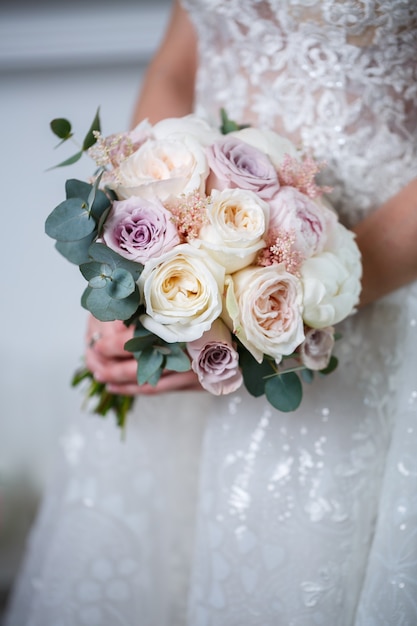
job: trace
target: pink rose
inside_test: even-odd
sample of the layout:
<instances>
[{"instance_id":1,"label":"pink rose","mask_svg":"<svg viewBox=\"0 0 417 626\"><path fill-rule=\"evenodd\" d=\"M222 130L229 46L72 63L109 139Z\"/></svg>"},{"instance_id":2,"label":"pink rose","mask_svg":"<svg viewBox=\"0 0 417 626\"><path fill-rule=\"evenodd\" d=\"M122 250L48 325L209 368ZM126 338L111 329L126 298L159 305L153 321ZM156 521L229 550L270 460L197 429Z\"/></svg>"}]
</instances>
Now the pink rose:
<instances>
[{"instance_id":1,"label":"pink rose","mask_svg":"<svg viewBox=\"0 0 417 626\"><path fill-rule=\"evenodd\" d=\"M115 201L104 225L103 234L103 239L107 246L127 259L145 264L151 258L157 257L177 245L180 240L171 214L157 198L152 201L133 196L123 201Z\"/></svg>"},{"instance_id":2,"label":"pink rose","mask_svg":"<svg viewBox=\"0 0 417 626\"><path fill-rule=\"evenodd\" d=\"M249 267L237 272L225 280L227 286L224 319L245 347L249 350L256 360L262 362L263 354L267 354L279 362L283 355L291 355L304 339L304 328L302 316L302 289L301 284L297 277L285 271L284 265L280 264L266 267Z\"/></svg>"},{"instance_id":3,"label":"pink rose","mask_svg":"<svg viewBox=\"0 0 417 626\"><path fill-rule=\"evenodd\" d=\"M293 187L282 187L270 203L270 213L269 232L285 232L293 234L295 240L292 248L298 252L306 259L323 250L326 239L329 221L336 221L336 216L330 210L314 201Z\"/></svg>"},{"instance_id":4,"label":"pink rose","mask_svg":"<svg viewBox=\"0 0 417 626\"><path fill-rule=\"evenodd\" d=\"M204 389L215 395L225 395L234 392L241 386L243 379L239 366L239 358L232 341L231 333L219 318L213 322L210 330L205 332L201 338L187 344L187 349L192 361L192 368L197 375L200 383Z\"/></svg>"},{"instance_id":5,"label":"pink rose","mask_svg":"<svg viewBox=\"0 0 417 626\"><path fill-rule=\"evenodd\" d=\"M304 341L301 345L299 351L302 363L308 368L312 370L320 370L324 369L328 366L332 353L334 345L334 327L328 327L321 329L310 329L306 332Z\"/></svg>"},{"instance_id":6,"label":"pink rose","mask_svg":"<svg viewBox=\"0 0 417 626\"><path fill-rule=\"evenodd\" d=\"M238 188L255 192L261 199L268 200L275 195L279 188L278 175L268 156L256 148L237 138L228 135L211 145L207 150L207 157L211 173L208 182L209 190L213 189Z\"/></svg>"}]
</instances>

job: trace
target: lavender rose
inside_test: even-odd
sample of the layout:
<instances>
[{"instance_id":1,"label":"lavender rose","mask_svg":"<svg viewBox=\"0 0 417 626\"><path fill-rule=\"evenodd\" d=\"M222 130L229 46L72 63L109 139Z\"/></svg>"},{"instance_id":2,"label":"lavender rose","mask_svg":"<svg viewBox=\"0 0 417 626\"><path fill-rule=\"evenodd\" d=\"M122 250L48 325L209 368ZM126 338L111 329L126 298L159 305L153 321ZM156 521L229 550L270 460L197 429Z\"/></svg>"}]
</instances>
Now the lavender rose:
<instances>
[{"instance_id":1,"label":"lavender rose","mask_svg":"<svg viewBox=\"0 0 417 626\"><path fill-rule=\"evenodd\" d=\"M145 264L150 258L156 257L177 245L180 240L171 214L157 198L152 201L133 196L123 201L115 201L104 225L103 234L103 239L106 245L122 256L130 260Z\"/></svg>"},{"instance_id":2,"label":"lavender rose","mask_svg":"<svg viewBox=\"0 0 417 626\"><path fill-rule=\"evenodd\" d=\"M239 358L232 341L231 333L222 321L219 319L214 321L209 331L205 332L201 338L187 344L187 349L192 361L192 369L197 373L199 381L204 389L215 395L225 395L234 392L242 385L243 379L239 366Z\"/></svg>"},{"instance_id":3,"label":"lavender rose","mask_svg":"<svg viewBox=\"0 0 417 626\"><path fill-rule=\"evenodd\" d=\"M301 345L299 351L302 363L308 368L312 370L320 370L324 369L328 366L334 346L334 327L328 327L321 329L311 329L307 330L304 341Z\"/></svg>"},{"instance_id":4,"label":"lavender rose","mask_svg":"<svg viewBox=\"0 0 417 626\"><path fill-rule=\"evenodd\" d=\"M269 227L270 231L282 231L294 234L295 240L293 245L295 250L306 259L323 250L327 234L329 222L336 222L336 215L329 209L323 205L310 199L309 197L292 187L282 187L270 203L270 218Z\"/></svg>"},{"instance_id":5,"label":"lavender rose","mask_svg":"<svg viewBox=\"0 0 417 626\"><path fill-rule=\"evenodd\" d=\"M235 137L227 136L213 144L207 150L207 158L211 173L207 182L208 189L238 188L255 192L261 199L268 200L275 195L279 188L278 175L268 156L256 148Z\"/></svg>"}]
</instances>

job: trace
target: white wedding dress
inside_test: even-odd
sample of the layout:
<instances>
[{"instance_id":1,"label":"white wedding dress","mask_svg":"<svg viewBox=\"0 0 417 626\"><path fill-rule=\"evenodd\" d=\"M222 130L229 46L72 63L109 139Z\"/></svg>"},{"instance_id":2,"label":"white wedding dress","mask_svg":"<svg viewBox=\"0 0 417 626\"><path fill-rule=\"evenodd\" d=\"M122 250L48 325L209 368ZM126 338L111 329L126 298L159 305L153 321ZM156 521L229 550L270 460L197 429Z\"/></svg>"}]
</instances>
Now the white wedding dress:
<instances>
[{"instance_id":1,"label":"white wedding dress","mask_svg":"<svg viewBox=\"0 0 417 626\"><path fill-rule=\"evenodd\" d=\"M62 442L62 466L58 468L31 536L26 558L6 623L10 626L417 626L417 284L413 284L364 309L343 324L343 338L337 346L340 365L336 372L307 386L301 409L284 415L243 391L215 400L204 393L177 393L155 398L139 397L123 442L112 421L85 415L77 417ZM216 123L221 105L235 120L275 128L328 162L326 182L334 187L332 198L343 222L351 226L408 183L417 173L417 2L409 0L183 0L201 38L196 110Z\"/></svg>"}]
</instances>

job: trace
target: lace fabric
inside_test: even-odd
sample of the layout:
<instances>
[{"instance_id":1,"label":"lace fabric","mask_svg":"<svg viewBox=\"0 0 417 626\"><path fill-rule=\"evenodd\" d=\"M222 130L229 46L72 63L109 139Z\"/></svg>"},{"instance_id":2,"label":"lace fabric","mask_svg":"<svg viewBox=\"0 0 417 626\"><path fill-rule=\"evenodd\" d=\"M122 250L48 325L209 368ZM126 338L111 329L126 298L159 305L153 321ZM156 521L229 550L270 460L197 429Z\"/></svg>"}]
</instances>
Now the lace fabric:
<instances>
[{"instance_id":1,"label":"lace fabric","mask_svg":"<svg viewBox=\"0 0 417 626\"><path fill-rule=\"evenodd\" d=\"M417 615L417 285L412 284L350 318L341 326L343 337L337 346L340 365L336 372L305 387L303 406L291 415L275 412L264 400L251 398L243 390L225 398L211 398L204 394L179 393L155 398L139 398L123 443L111 423L79 416L63 442L63 467L51 485L32 537L26 562L6 624L10 626L144 625L154 626L416 626ZM328 163L324 181L334 187L332 199L344 222L352 225L405 185L417 172L417 5L414 0L183 0L201 41L195 111L217 122L221 106L236 120L274 128Z\"/></svg>"}]
</instances>

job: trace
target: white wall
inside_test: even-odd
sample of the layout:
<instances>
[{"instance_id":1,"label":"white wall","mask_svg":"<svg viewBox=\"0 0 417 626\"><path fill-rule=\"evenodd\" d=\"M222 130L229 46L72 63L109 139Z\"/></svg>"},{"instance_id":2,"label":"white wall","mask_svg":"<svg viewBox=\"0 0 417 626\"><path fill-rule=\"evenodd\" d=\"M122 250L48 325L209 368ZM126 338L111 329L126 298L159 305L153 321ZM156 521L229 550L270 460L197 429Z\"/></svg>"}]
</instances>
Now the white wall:
<instances>
[{"instance_id":1,"label":"white wall","mask_svg":"<svg viewBox=\"0 0 417 626\"><path fill-rule=\"evenodd\" d=\"M77 150L68 146L55 151L56 139L48 128L53 117L67 117L72 122L76 137L82 140L99 104L104 134L128 129L133 105L147 61L160 40L168 14L169 2L138 2L134 3L71 5L71 9L36 6L22 11L17 1L11 8L0 8L0 140L1 224L0 267L2 272L0 304L1 325L0 346L1 369L0 380L0 590L8 585L15 572L29 525L48 477L53 470L53 460L60 434L70 416L81 408L80 391L71 389L69 383L73 371L80 363L86 314L78 303L85 283L77 269L55 251L53 242L44 233L44 221L51 210L64 199L64 184L67 177L85 178L93 172L94 164L86 157L74 167L45 171Z\"/></svg>"}]
</instances>

